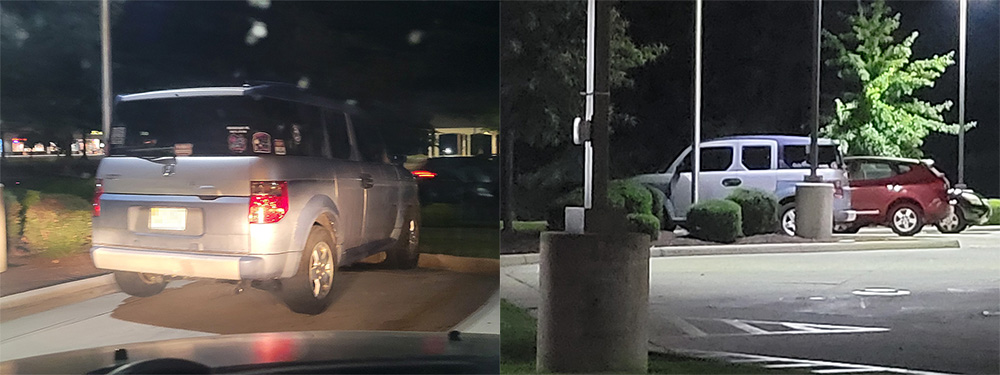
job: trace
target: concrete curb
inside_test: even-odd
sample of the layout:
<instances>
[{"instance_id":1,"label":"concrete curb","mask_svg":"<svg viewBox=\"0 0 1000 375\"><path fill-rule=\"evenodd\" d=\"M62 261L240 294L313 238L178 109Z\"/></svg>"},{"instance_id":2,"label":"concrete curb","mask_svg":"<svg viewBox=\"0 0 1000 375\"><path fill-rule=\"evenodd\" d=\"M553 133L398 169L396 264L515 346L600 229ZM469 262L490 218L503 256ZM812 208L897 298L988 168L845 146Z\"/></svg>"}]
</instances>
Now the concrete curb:
<instances>
[{"instance_id":1,"label":"concrete curb","mask_svg":"<svg viewBox=\"0 0 1000 375\"><path fill-rule=\"evenodd\" d=\"M28 305L38 305L53 299L68 295L79 296L88 295L92 296L96 293L102 295L117 292L119 287L115 283L115 277L112 273L107 275L96 276L88 278L45 287L14 294L0 298L0 311L14 309Z\"/></svg>"},{"instance_id":2,"label":"concrete curb","mask_svg":"<svg viewBox=\"0 0 1000 375\"><path fill-rule=\"evenodd\" d=\"M482 258L462 257L439 254L433 254L421 253L419 258L418 267L422 268L435 269L463 273L491 274L495 275L499 274L500 265L500 261L496 259Z\"/></svg>"},{"instance_id":3,"label":"concrete curb","mask_svg":"<svg viewBox=\"0 0 1000 375\"><path fill-rule=\"evenodd\" d=\"M661 257L756 254L787 253L800 253L885 250L920 249L961 248L958 240L920 239L912 240L862 241L822 243L793 243L771 244L727 245L677 246L655 246L650 249L650 258ZM535 264L539 263L539 254L535 253L521 254L501 255L500 266L505 267L521 265Z\"/></svg>"},{"instance_id":4,"label":"concrete curb","mask_svg":"<svg viewBox=\"0 0 1000 375\"><path fill-rule=\"evenodd\" d=\"M500 334L500 289L498 287L491 297L481 306L474 312L450 329L466 333L483 333Z\"/></svg>"}]
</instances>

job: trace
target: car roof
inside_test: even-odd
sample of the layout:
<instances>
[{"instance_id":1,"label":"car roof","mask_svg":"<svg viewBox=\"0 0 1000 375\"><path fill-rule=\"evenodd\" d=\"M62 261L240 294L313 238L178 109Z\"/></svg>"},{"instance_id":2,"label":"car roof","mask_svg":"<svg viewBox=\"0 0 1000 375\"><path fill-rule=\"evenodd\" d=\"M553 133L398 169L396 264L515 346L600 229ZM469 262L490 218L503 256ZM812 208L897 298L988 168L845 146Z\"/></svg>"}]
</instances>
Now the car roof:
<instances>
[{"instance_id":1,"label":"car roof","mask_svg":"<svg viewBox=\"0 0 1000 375\"><path fill-rule=\"evenodd\" d=\"M729 136L711 139L710 141L741 140L769 140L774 141L783 146L788 145L807 145L811 143L811 137L807 136L791 135L770 135L763 134L759 135L741 135ZM833 145L837 142L828 138L819 138L817 142L821 145Z\"/></svg>"},{"instance_id":2,"label":"car roof","mask_svg":"<svg viewBox=\"0 0 1000 375\"><path fill-rule=\"evenodd\" d=\"M246 84L242 86L204 87L170 89L128 94L116 95L116 102L122 102L173 98L190 97L237 96L259 96L296 102L340 110L352 114L359 113L358 109L347 101L340 101L314 95L293 85L278 83L267 83L254 85Z\"/></svg>"}]
</instances>

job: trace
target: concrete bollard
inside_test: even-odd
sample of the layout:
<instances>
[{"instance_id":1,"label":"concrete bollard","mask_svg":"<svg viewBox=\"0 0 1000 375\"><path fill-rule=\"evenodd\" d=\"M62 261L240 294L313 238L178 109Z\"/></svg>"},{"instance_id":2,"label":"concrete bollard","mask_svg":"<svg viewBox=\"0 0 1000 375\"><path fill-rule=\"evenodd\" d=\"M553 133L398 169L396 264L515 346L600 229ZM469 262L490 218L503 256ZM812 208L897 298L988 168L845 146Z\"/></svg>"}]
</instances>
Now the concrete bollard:
<instances>
[{"instance_id":1,"label":"concrete bollard","mask_svg":"<svg viewBox=\"0 0 1000 375\"><path fill-rule=\"evenodd\" d=\"M7 270L7 245L6 220L6 203L3 197L4 185L0 182L0 272L3 272Z\"/></svg>"},{"instance_id":2,"label":"concrete bollard","mask_svg":"<svg viewBox=\"0 0 1000 375\"><path fill-rule=\"evenodd\" d=\"M796 203L795 214L796 236L815 239L827 239L832 237L833 221L833 203L834 185L829 183L808 183L804 182L796 184Z\"/></svg>"},{"instance_id":3,"label":"concrete bollard","mask_svg":"<svg viewBox=\"0 0 1000 375\"><path fill-rule=\"evenodd\" d=\"M541 236L540 259L540 274L541 302L538 312L537 370L542 373L647 373L648 362L649 235L634 233L588 233L544 232Z\"/></svg>"}]
</instances>

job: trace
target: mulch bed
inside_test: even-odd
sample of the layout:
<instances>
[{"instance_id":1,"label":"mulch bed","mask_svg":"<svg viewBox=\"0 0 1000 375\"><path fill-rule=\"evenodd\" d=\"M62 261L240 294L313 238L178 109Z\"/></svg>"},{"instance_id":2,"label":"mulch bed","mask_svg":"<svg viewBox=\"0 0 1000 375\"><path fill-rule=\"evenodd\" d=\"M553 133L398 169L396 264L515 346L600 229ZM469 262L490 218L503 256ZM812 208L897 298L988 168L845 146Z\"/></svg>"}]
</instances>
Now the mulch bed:
<instances>
[{"instance_id":1,"label":"mulch bed","mask_svg":"<svg viewBox=\"0 0 1000 375\"><path fill-rule=\"evenodd\" d=\"M57 259L53 259L42 255L23 255L19 253L12 253L8 259L8 269L0 274L0 297L40 288L108 273L108 271L96 269L91 260L89 252L81 252Z\"/></svg>"},{"instance_id":2,"label":"mulch bed","mask_svg":"<svg viewBox=\"0 0 1000 375\"><path fill-rule=\"evenodd\" d=\"M513 232L501 234L501 254L539 253L539 232ZM794 237L778 234L763 234L739 238L734 244L738 245L745 244L764 244L797 243L830 242L826 241ZM658 239L650 244L654 246L694 246L719 245L719 243L692 238L680 231L681 235L673 232L661 231Z\"/></svg>"}]
</instances>

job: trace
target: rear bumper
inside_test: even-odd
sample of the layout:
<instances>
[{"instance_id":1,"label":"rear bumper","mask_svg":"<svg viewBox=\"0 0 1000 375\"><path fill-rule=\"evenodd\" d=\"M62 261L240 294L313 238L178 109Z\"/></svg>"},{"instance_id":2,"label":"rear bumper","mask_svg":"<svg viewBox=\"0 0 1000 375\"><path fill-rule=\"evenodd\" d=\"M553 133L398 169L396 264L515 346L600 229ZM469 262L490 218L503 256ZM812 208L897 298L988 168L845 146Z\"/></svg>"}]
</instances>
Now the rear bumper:
<instances>
[{"instance_id":1,"label":"rear bumper","mask_svg":"<svg viewBox=\"0 0 1000 375\"><path fill-rule=\"evenodd\" d=\"M231 280L256 280L271 279L291 276L282 274L286 264L293 258L297 261L300 254L294 253L259 255L232 255L198 254L181 252L131 249L102 246L93 246L90 251L95 266L100 269L148 273L179 276Z\"/></svg>"},{"instance_id":2,"label":"rear bumper","mask_svg":"<svg viewBox=\"0 0 1000 375\"><path fill-rule=\"evenodd\" d=\"M858 217L858 212L854 210L840 210L835 212L834 219L835 223L851 223L856 221Z\"/></svg>"}]
</instances>

